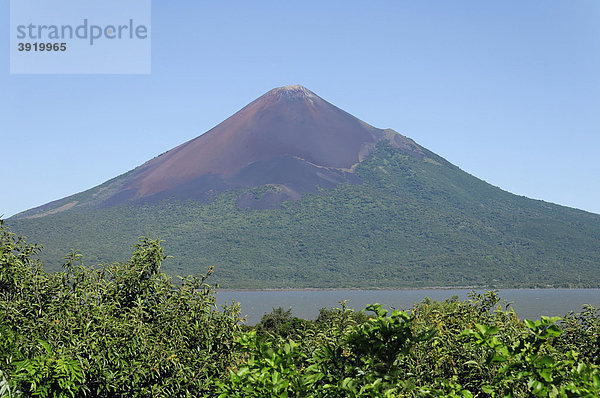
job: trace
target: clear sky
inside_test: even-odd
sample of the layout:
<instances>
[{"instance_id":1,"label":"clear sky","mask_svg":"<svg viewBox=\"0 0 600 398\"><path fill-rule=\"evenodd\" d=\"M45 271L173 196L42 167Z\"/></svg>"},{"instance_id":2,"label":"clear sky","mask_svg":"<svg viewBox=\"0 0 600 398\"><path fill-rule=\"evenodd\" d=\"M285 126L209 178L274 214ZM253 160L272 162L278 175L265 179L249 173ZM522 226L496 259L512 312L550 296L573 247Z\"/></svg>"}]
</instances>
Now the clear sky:
<instances>
[{"instance_id":1,"label":"clear sky","mask_svg":"<svg viewBox=\"0 0 600 398\"><path fill-rule=\"evenodd\" d=\"M200 135L270 89L288 84L302 84L328 101L376 127L395 129L475 176L516 194L600 213L600 0L462 1L240 1L152 1L152 73L148 75L9 75L9 1L1 1L0 11L0 87L0 119L1 155L0 212L4 217L92 187L129 170L176 145Z\"/></svg>"}]
</instances>

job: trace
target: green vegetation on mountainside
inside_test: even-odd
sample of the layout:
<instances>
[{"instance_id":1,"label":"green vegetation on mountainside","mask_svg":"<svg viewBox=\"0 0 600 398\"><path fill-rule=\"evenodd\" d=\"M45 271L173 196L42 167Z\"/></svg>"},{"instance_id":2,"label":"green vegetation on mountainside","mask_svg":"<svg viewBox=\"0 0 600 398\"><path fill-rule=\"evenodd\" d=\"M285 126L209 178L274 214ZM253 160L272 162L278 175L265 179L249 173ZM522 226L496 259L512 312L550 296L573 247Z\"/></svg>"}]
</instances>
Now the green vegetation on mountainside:
<instances>
[{"instance_id":1,"label":"green vegetation on mountainside","mask_svg":"<svg viewBox=\"0 0 600 398\"><path fill-rule=\"evenodd\" d=\"M238 209L236 202L239 191L219 195L212 203L172 202L139 206L122 206L79 212L72 211L30 220L9 220L13 229L44 245L41 257L50 268L58 269L61 258L72 248L80 249L88 264L114 261L125 256L137 236L148 235L163 239L166 250L178 255L165 263L165 272L182 276L215 265L215 281L228 288L346 287L494 286L515 287L546 286L600 287L600 216L510 194L471 176L433 154L423 159L408 156L388 145L379 145L378 149L355 170L363 180L363 185L344 184L332 189L306 195L296 202L285 202L281 209L248 211ZM265 190L257 188L256 195Z\"/></svg>"}]
</instances>

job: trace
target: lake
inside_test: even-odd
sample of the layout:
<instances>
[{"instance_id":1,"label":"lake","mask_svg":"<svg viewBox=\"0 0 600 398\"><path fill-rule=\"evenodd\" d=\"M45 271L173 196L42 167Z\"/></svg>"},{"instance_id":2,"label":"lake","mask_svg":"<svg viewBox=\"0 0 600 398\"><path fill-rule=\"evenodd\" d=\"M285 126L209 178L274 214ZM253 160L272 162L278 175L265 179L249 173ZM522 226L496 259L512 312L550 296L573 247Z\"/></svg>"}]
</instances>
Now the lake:
<instances>
[{"instance_id":1,"label":"lake","mask_svg":"<svg viewBox=\"0 0 600 398\"><path fill-rule=\"evenodd\" d=\"M473 289L405 289L401 290L285 290L263 291L243 291L219 290L216 296L218 305L230 304L232 300L241 303L242 314L247 315L248 325L255 325L265 313L270 313L273 308L281 307L287 310L291 308L294 316L305 319L315 319L318 315L319 309L324 307L331 308L339 308L341 301L347 300L347 307L357 310L364 309L368 304L381 303L387 308L410 309L415 302L419 302L428 297L433 300L442 301L457 295L462 300L468 298L468 293ZM513 307L520 318L538 319L541 315L556 316L561 316L571 311L580 312L584 303L600 308L600 289L501 289L498 296L508 302L514 302ZM476 290L481 294L485 290Z\"/></svg>"}]
</instances>

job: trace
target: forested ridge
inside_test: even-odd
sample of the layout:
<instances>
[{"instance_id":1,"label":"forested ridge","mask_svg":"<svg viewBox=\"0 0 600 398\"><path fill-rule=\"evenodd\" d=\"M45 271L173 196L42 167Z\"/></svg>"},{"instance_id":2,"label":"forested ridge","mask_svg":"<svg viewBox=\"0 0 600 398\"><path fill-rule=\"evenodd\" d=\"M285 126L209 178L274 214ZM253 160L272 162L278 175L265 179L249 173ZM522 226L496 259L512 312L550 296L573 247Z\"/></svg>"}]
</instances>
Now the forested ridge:
<instances>
[{"instance_id":1,"label":"forested ridge","mask_svg":"<svg viewBox=\"0 0 600 398\"><path fill-rule=\"evenodd\" d=\"M40 255L49 270L59 270L64 253L72 249L80 249L89 264L118 261L125 258L138 236L154 236L164 240L164 248L175 257L164 264L163 270L171 276L193 274L216 266L212 280L225 288L259 289L268 288L384 288L450 286L463 286L495 288L540 287L600 287L600 215L514 195L477 179L430 152L420 159L381 142L375 151L355 168L363 184L341 184L336 187L305 195L297 201L284 202L280 209L248 210L239 208L237 199L242 194L259 198L274 187L266 186L218 194L211 202L187 201L170 201L63 212L41 218L7 220L11 229L46 247ZM85 201L85 195L93 194L83 192L78 200Z\"/></svg>"},{"instance_id":2,"label":"forested ridge","mask_svg":"<svg viewBox=\"0 0 600 398\"><path fill-rule=\"evenodd\" d=\"M321 310L315 321L294 318L289 311L275 309L252 328L240 320L237 304L216 309L210 266L204 275L173 278L162 272L161 265L166 258L159 241L141 237L129 260L95 267L85 266L77 251L66 256L61 272L47 273L36 255L40 248L27 242L1 225L0 230L0 396L79 397L173 397L437 397L598 397L600 390L600 312L588 306L581 313L536 320L521 320L492 290L483 295L473 293L468 300L422 301L408 311L388 311L376 303L357 313L344 307Z\"/></svg>"}]
</instances>

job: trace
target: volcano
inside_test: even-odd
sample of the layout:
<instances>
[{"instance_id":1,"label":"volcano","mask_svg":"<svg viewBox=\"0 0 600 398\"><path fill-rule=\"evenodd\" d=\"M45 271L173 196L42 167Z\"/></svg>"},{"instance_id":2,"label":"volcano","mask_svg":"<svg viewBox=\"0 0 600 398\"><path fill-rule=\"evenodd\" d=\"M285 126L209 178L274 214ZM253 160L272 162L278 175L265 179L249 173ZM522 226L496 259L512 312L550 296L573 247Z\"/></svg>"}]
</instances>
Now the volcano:
<instances>
[{"instance_id":1,"label":"volcano","mask_svg":"<svg viewBox=\"0 0 600 398\"><path fill-rule=\"evenodd\" d=\"M600 287L600 215L511 194L468 174L446 160L393 130L375 128L324 100L306 88L298 85L277 88L269 91L209 131L97 187L24 212L6 221L14 231L45 247L40 256L49 269L59 269L67 252L76 247L92 262L110 262L124 259L139 235L159 236L175 262L165 262L165 271L179 275L197 273L215 265L215 280L227 288L382 288L443 286L498 287Z\"/></svg>"},{"instance_id":2,"label":"volcano","mask_svg":"<svg viewBox=\"0 0 600 398\"><path fill-rule=\"evenodd\" d=\"M316 192L318 187L331 188L340 183L360 184L361 180L354 172L355 167L372 152L378 142L384 141L410 155L420 157L425 156L424 149L408 138L392 130L375 128L331 104L303 86L293 85L272 89L209 131L168 151L109 183L98 187L85 198L75 195L21 214L17 217L39 217L81 207L109 207L127 202L150 203L171 199L209 201L219 192L267 185L269 190L258 199L251 194L244 193L239 196L238 204L244 208L274 208L286 200L295 200L308 192Z\"/></svg>"}]
</instances>

